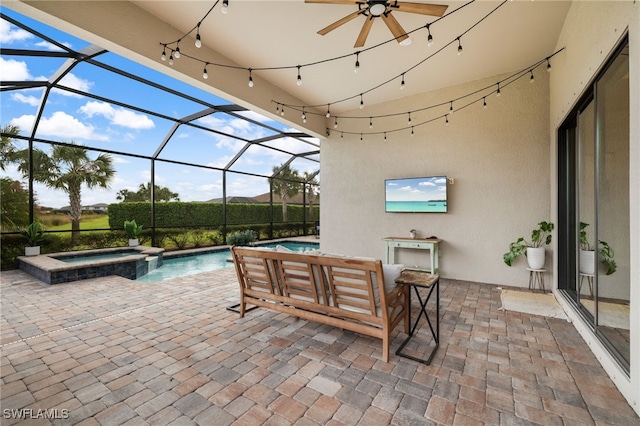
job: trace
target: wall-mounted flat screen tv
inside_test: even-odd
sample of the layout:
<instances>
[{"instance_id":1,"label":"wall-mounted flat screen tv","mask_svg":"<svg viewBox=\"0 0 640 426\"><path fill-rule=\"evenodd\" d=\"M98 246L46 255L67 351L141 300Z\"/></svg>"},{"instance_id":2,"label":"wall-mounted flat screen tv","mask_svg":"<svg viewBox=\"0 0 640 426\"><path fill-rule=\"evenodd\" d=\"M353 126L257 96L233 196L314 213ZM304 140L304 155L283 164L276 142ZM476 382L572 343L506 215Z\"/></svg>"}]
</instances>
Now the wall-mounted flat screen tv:
<instances>
[{"instance_id":1,"label":"wall-mounted flat screen tv","mask_svg":"<svg viewBox=\"0 0 640 426\"><path fill-rule=\"evenodd\" d=\"M385 196L386 212L424 213L443 213L447 212L447 176L431 176L429 177L422 177L389 179L385 180Z\"/></svg>"}]
</instances>

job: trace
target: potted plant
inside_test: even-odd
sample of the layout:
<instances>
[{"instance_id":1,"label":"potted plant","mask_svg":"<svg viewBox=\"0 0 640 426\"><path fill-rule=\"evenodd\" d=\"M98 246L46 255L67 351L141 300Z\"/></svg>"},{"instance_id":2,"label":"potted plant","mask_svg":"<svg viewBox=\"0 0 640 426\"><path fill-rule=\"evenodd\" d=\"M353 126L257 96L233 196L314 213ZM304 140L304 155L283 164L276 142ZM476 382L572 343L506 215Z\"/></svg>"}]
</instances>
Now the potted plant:
<instances>
[{"instance_id":1,"label":"potted plant","mask_svg":"<svg viewBox=\"0 0 640 426\"><path fill-rule=\"evenodd\" d=\"M142 231L143 225L137 225L135 219L130 221L125 220L124 224L124 228L129 238L128 242L129 246L135 246L139 245L138 237L141 231Z\"/></svg>"},{"instance_id":2,"label":"potted plant","mask_svg":"<svg viewBox=\"0 0 640 426\"><path fill-rule=\"evenodd\" d=\"M416 237L416 229L411 229L410 232L410 237L413 239L417 238Z\"/></svg>"},{"instance_id":3,"label":"potted plant","mask_svg":"<svg viewBox=\"0 0 640 426\"><path fill-rule=\"evenodd\" d=\"M20 234L24 236L27 240L27 245L25 248L25 256L34 256L40 254L40 245L44 240L44 230L41 226L39 222L32 222L27 228L20 230Z\"/></svg>"},{"instance_id":4,"label":"potted plant","mask_svg":"<svg viewBox=\"0 0 640 426\"><path fill-rule=\"evenodd\" d=\"M543 269L545 261L545 245L551 244L552 238L551 232L554 230L554 224L546 221L538 222L538 227L533 230L530 241L525 240L524 237L520 237L514 242L510 243L508 252L503 255L503 260L508 266L512 266L512 262L522 254L526 255L530 269L538 270Z\"/></svg>"},{"instance_id":5,"label":"potted plant","mask_svg":"<svg viewBox=\"0 0 640 426\"><path fill-rule=\"evenodd\" d=\"M588 223L580 222L579 238L580 248L579 258L580 272L587 275L594 275L595 271L595 247L588 241L587 233ZM607 266L606 275L611 275L616 271L617 267L613 250L607 242L600 240L598 246L599 260Z\"/></svg>"}]
</instances>

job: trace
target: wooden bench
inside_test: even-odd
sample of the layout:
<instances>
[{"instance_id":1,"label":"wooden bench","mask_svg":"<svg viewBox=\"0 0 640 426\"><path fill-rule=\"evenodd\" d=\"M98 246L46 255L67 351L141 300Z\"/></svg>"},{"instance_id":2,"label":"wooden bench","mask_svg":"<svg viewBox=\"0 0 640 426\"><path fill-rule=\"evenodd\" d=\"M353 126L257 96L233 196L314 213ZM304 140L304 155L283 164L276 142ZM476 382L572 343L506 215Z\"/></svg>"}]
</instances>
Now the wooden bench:
<instances>
[{"instance_id":1,"label":"wooden bench","mask_svg":"<svg viewBox=\"0 0 640 426\"><path fill-rule=\"evenodd\" d=\"M380 260L353 258L331 255L282 252L274 250L242 247L231 247L232 255L240 287L240 318L245 315L247 305L254 305L289 314L304 319L318 322L382 339L382 357L385 363L389 361L390 334L400 322L404 322L404 332L409 332L408 304L409 296L407 287L398 285L391 278L385 283L383 265Z\"/></svg>"}]
</instances>

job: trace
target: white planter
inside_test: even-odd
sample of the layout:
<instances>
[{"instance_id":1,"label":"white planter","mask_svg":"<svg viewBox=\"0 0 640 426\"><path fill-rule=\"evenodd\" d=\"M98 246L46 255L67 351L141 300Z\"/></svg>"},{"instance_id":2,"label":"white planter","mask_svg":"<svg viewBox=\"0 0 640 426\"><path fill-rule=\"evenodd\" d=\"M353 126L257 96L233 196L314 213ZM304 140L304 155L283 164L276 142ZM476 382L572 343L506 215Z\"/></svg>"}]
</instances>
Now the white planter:
<instances>
[{"instance_id":1,"label":"white planter","mask_svg":"<svg viewBox=\"0 0 640 426\"><path fill-rule=\"evenodd\" d=\"M530 269L539 270L544 269L545 259L545 247L527 247L527 259Z\"/></svg>"},{"instance_id":2,"label":"white planter","mask_svg":"<svg viewBox=\"0 0 640 426\"><path fill-rule=\"evenodd\" d=\"M25 247L25 255L28 256L35 256L40 255L40 246L31 246L29 247Z\"/></svg>"},{"instance_id":3,"label":"white planter","mask_svg":"<svg viewBox=\"0 0 640 426\"><path fill-rule=\"evenodd\" d=\"M410 238L415 239L416 237L416 232L410 232Z\"/></svg>"},{"instance_id":4,"label":"white planter","mask_svg":"<svg viewBox=\"0 0 640 426\"><path fill-rule=\"evenodd\" d=\"M139 245L139 241L136 237L136 239L129 239L128 244L130 246L137 246Z\"/></svg>"},{"instance_id":5,"label":"white planter","mask_svg":"<svg viewBox=\"0 0 640 426\"><path fill-rule=\"evenodd\" d=\"M588 275L594 275L595 271L595 251L591 250L584 250L580 249L579 256L579 269L580 273Z\"/></svg>"}]
</instances>

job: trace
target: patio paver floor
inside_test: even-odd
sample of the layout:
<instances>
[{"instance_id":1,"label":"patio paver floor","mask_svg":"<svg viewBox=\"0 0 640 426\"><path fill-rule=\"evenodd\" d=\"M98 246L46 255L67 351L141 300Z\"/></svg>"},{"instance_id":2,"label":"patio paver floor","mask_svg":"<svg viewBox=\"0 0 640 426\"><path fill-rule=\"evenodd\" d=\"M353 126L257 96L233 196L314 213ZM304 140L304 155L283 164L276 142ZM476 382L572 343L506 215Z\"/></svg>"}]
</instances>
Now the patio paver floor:
<instances>
[{"instance_id":1,"label":"patio paver floor","mask_svg":"<svg viewBox=\"0 0 640 426\"><path fill-rule=\"evenodd\" d=\"M566 321L500 310L500 293L494 285L442 280L441 299L441 345L431 365L423 365L392 354L404 338L401 327L395 330L390 363L382 362L380 340L259 308L241 318L224 308L237 302L237 283L233 267L160 283L140 284L117 276L48 286L19 271L2 272L0 287L2 292L0 328L2 425L18 424L146 425L182 424L219 425L266 425L503 424L583 425L588 424L639 425L640 420L610 380L574 327ZM59 419L32 418L45 413L37 410L48 410Z\"/></svg>"}]
</instances>

